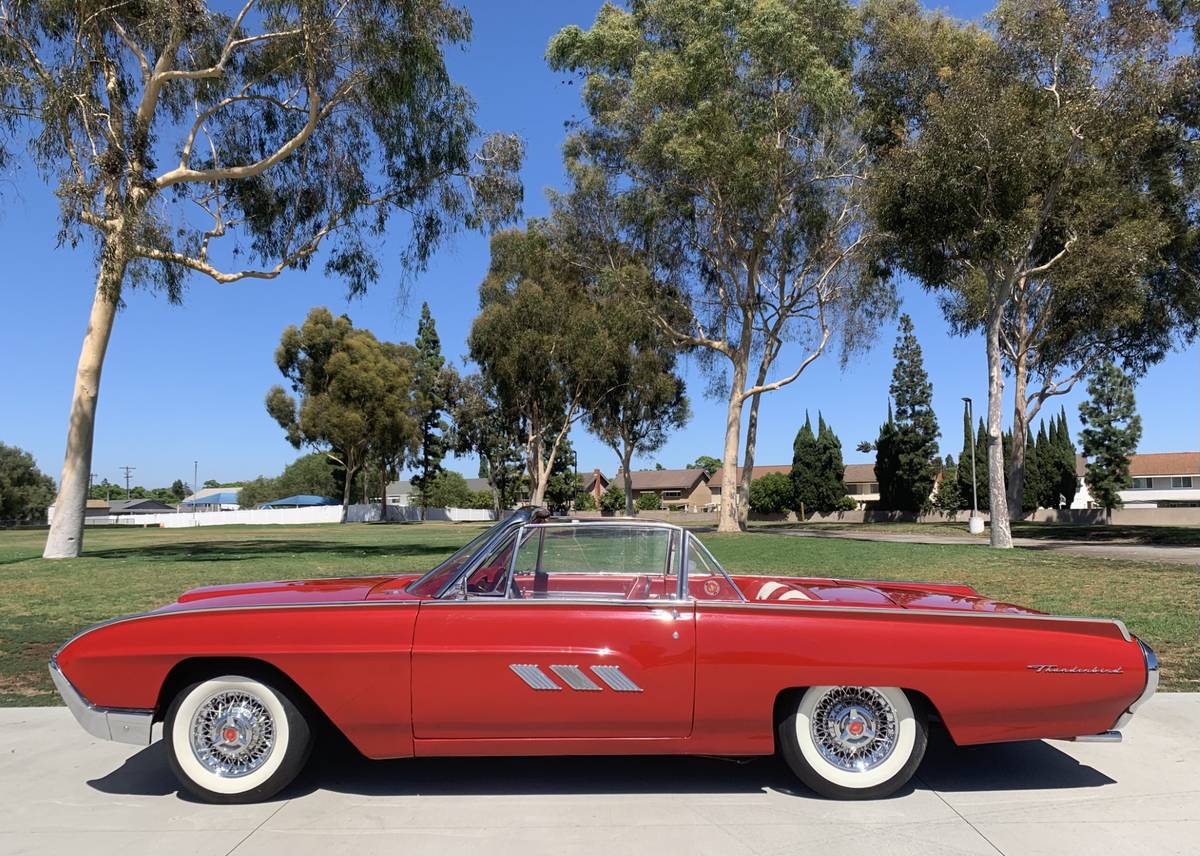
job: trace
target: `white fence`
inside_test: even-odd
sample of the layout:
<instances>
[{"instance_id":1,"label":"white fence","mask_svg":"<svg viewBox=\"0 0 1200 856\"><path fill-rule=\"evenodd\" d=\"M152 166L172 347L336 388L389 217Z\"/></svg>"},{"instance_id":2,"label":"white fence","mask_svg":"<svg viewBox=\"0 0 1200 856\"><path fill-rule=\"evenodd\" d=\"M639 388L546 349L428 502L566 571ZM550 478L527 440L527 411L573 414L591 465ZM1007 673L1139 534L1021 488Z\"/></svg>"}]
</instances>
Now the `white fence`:
<instances>
[{"instance_id":1,"label":"white fence","mask_svg":"<svg viewBox=\"0 0 1200 856\"><path fill-rule=\"evenodd\" d=\"M222 525L286 525L340 523L343 517L341 504L298 508L270 509L251 509L232 511L190 512L172 512L149 514L135 514L86 518L87 525L110 525L175 528ZM426 512L426 520L449 522L490 521L494 519L494 512L484 509L432 508ZM379 522L380 505L349 505L346 515L347 522ZM389 506L386 510L386 520L391 521L415 521L420 519L420 509Z\"/></svg>"}]
</instances>

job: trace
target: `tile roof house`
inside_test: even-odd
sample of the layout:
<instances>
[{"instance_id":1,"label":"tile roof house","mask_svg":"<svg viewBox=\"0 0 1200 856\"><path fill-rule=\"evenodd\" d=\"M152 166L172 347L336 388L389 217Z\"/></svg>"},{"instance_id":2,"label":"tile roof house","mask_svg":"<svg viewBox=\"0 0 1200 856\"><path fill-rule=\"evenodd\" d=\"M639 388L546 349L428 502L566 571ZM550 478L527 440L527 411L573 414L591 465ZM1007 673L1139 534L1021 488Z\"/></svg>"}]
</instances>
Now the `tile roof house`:
<instances>
[{"instance_id":1,"label":"tile roof house","mask_svg":"<svg viewBox=\"0 0 1200 856\"><path fill-rule=\"evenodd\" d=\"M639 470L630 472L632 493L635 502L643 493L658 493L664 508L675 510L700 511L712 507L712 498L708 483L709 477L708 472L701 468L681 469ZM619 487L624 487L623 472L619 469L611 481Z\"/></svg>"},{"instance_id":2,"label":"tile roof house","mask_svg":"<svg viewBox=\"0 0 1200 856\"><path fill-rule=\"evenodd\" d=\"M843 478L848 495L852 496L861 506L868 502L879 500L879 487L875 476L874 464L846 464ZM790 464L782 465L755 465L751 479L757 479L764 475L771 473L790 474L792 468ZM715 503L719 503L723 484L723 471L719 468L710 479L709 485ZM744 467L737 467L737 478L741 479Z\"/></svg>"},{"instance_id":3,"label":"tile roof house","mask_svg":"<svg viewBox=\"0 0 1200 856\"><path fill-rule=\"evenodd\" d=\"M1130 472L1133 482L1130 488L1119 491L1125 508L1147 508L1200 506L1200 451L1135 454L1130 457ZM1082 509L1097 507L1089 494L1085 480L1086 460L1083 456L1076 456L1077 490L1071 508Z\"/></svg>"}]
</instances>

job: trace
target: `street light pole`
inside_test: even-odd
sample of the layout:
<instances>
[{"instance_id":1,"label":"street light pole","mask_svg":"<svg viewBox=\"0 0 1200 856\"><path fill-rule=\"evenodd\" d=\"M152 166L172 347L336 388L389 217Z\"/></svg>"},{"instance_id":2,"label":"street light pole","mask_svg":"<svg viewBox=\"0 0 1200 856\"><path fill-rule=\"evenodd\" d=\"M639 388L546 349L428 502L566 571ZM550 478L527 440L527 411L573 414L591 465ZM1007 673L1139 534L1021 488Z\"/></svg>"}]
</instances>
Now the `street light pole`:
<instances>
[{"instance_id":1,"label":"street light pole","mask_svg":"<svg viewBox=\"0 0 1200 856\"><path fill-rule=\"evenodd\" d=\"M983 525L978 513L977 494L976 460L973 424L973 415L972 398L964 396L962 399L965 403L967 415L967 425L968 437L963 438L968 442L971 452L972 486L972 513L969 523L969 531L973 534L981 534L983 530Z\"/></svg>"}]
</instances>

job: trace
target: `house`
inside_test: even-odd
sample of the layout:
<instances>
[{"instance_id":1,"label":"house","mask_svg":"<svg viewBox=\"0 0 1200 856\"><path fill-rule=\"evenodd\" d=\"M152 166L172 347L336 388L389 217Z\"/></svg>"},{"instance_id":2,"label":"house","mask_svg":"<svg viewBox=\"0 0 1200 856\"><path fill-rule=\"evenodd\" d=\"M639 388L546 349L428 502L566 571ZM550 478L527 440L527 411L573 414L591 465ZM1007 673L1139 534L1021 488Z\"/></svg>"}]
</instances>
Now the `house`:
<instances>
[{"instance_id":1,"label":"house","mask_svg":"<svg viewBox=\"0 0 1200 856\"><path fill-rule=\"evenodd\" d=\"M242 487L217 487L215 488L203 488L182 501L180 510L205 512L210 511L237 511L240 507L239 499Z\"/></svg>"},{"instance_id":2,"label":"house","mask_svg":"<svg viewBox=\"0 0 1200 856\"><path fill-rule=\"evenodd\" d=\"M295 495L259 504L258 509L275 509L296 508L331 505L338 505L340 500L314 495Z\"/></svg>"},{"instance_id":3,"label":"house","mask_svg":"<svg viewBox=\"0 0 1200 856\"><path fill-rule=\"evenodd\" d=\"M1130 474L1134 484L1120 492L1123 506L1129 508L1200 507L1200 451L1184 452L1133 454L1130 459ZM1082 455L1076 457L1077 490L1070 508L1083 509L1098 507L1089 494L1085 480L1086 460Z\"/></svg>"},{"instance_id":4,"label":"house","mask_svg":"<svg viewBox=\"0 0 1200 856\"><path fill-rule=\"evenodd\" d=\"M708 473L702 468L687 469L638 470L630 472L632 493L634 502L644 493L658 493L664 508L672 510L699 511L709 508L712 503ZM623 472L619 469L611 481L619 487L624 487Z\"/></svg>"},{"instance_id":5,"label":"house","mask_svg":"<svg viewBox=\"0 0 1200 856\"><path fill-rule=\"evenodd\" d=\"M861 508L868 502L880 500L879 487L872 464L849 464L845 466L843 479L848 494L856 500ZM777 473L790 474L792 467L789 463L784 465L755 465L751 479L757 479L769 473ZM713 505L719 505L723 484L723 469L718 469L710 479L709 484L713 499ZM743 473L743 467L737 467L739 482Z\"/></svg>"},{"instance_id":6,"label":"house","mask_svg":"<svg viewBox=\"0 0 1200 856\"><path fill-rule=\"evenodd\" d=\"M386 505L405 508L412 506L415 490L408 478L403 480L393 481L388 483L385 494Z\"/></svg>"},{"instance_id":7,"label":"house","mask_svg":"<svg viewBox=\"0 0 1200 856\"><path fill-rule=\"evenodd\" d=\"M125 500L114 500L108 501L109 515L114 516L162 513L169 513L177 511L174 506L152 499L129 499Z\"/></svg>"},{"instance_id":8,"label":"house","mask_svg":"<svg viewBox=\"0 0 1200 856\"><path fill-rule=\"evenodd\" d=\"M584 474L580 475L581 483L580 493L590 494L594 502L596 508L600 508L600 500L602 495L609 486L610 482L598 468L594 468L591 474Z\"/></svg>"}]
</instances>

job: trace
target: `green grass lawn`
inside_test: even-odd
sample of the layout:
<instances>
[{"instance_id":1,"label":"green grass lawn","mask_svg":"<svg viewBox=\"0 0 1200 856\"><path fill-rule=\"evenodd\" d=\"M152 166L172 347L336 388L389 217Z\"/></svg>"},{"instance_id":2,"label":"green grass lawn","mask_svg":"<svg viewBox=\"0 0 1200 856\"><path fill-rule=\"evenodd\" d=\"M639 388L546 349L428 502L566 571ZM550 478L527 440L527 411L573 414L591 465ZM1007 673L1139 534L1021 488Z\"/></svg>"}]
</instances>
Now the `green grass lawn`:
<instances>
[{"instance_id":1,"label":"green grass lawn","mask_svg":"<svg viewBox=\"0 0 1200 856\"><path fill-rule=\"evenodd\" d=\"M172 601L181 590L200 585L246 580L423 571L479 532L480 525L429 524L261 527L214 527L195 529L88 529L83 559L50 562L40 559L45 531L0 531L0 705L57 704L44 666L52 651L77 629L113 616L143 610ZM1200 572L1188 566L1083 558L1026 550L994 551L972 546L943 546L802 538L765 531L731 536L702 534L705 543L730 571L878 579L961 580L993 597L1059 613L1120 617L1159 652L1163 665L1163 689L1200 690Z\"/></svg>"}]
</instances>

